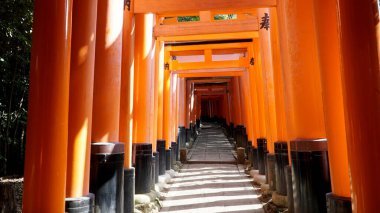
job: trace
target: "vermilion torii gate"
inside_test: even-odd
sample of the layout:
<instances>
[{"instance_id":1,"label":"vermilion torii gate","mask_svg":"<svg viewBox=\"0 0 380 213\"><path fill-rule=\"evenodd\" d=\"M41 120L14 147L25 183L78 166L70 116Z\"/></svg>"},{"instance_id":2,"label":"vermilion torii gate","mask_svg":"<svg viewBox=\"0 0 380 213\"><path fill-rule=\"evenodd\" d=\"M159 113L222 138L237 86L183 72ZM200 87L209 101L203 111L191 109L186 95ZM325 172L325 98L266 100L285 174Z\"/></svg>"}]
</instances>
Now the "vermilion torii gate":
<instances>
[{"instance_id":1,"label":"vermilion torii gate","mask_svg":"<svg viewBox=\"0 0 380 213\"><path fill-rule=\"evenodd\" d=\"M289 162L292 166L295 212L326 212L324 191L320 192L302 175L306 168L299 164L301 153L328 152L328 171L312 167L313 183L329 188L331 179L331 193L327 197L329 207L342 203L352 205L341 212L377 212L380 186L377 182L380 173L379 160L380 121L379 68L379 18L377 1L367 0L291 0L231 0L204 1L144 0L138 1L107 0L101 1L35 0L29 105L23 205L23 212L65 212L65 198L87 197L92 190L91 156L98 154L116 154L123 165L124 184L130 186L127 177L136 170L136 181L144 184L142 173L148 171L134 162L132 151L157 152L157 140L164 139L166 152L177 141L178 127L188 128L200 118L202 97L211 99L220 82L224 82L227 88L219 94L223 104L212 108L229 123L244 127L248 138L256 149L261 138L267 141L269 154L273 154L276 142L283 141L288 143ZM113 211L128 212L134 205L118 197ZM199 16L199 21L186 23L178 22L176 16ZM236 19L217 21L214 17L219 14L235 14ZM118 189L118 195L123 194L125 199L133 197L133 191ZM208 85L205 92L196 91L200 79Z\"/></svg>"}]
</instances>

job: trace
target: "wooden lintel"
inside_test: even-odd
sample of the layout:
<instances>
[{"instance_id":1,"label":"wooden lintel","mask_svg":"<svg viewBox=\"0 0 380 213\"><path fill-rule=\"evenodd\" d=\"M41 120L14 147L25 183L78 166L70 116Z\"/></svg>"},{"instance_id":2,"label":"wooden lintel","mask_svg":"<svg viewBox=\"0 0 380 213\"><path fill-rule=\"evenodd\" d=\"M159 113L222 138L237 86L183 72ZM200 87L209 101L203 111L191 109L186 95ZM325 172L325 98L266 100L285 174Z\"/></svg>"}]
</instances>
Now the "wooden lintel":
<instances>
[{"instance_id":1,"label":"wooden lintel","mask_svg":"<svg viewBox=\"0 0 380 213\"><path fill-rule=\"evenodd\" d=\"M189 41L195 41L216 40L229 40L244 39L248 39L257 38L258 36L258 31L254 31L250 32L246 32L232 33L212 34L193 35L177 36L172 36L158 37L157 39L160 41L172 42Z\"/></svg>"},{"instance_id":2,"label":"wooden lintel","mask_svg":"<svg viewBox=\"0 0 380 213\"><path fill-rule=\"evenodd\" d=\"M242 58L238 60L219 61L203 62L193 62L179 63L176 61L172 61L171 66L171 70L188 70L207 69L228 68L245 68L249 66L248 61L246 58Z\"/></svg>"},{"instance_id":3,"label":"wooden lintel","mask_svg":"<svg viewBox=\"0 0 380 213\"><path fill-rule=\"evenodd\" d=\"M212 34L229 33L233 33L254 31L258 31L259 24L257 19L248 19L246 20L229 20L214 22L191 22L182 24L172 25L156 25L154 28L154 36L157 37L178 36L195 35Z\"/></svg>"},{"instance_id":4,"label":"wooden lintel","mask_svg":"<svg viewBox=\"0 0 380 213\"><path fill-rule=\"evenodd\" d=\"M182 51L183 53L186 51L191 51L200 50L204 51L206 49L210 49L214 51L217 50L235 49L239 48L240 49L247 49L251 43L252 42L242 42L238 43L229 43L209 44L191 45L171 46L164 47L172 56L173 52Z\"/></svg>"},{"instance_id":5,"label":"wooden lintel","mask_svg":"<svg viewBox=\"0 0 380 213\"><path fill-rule=\"evenodd\" d=\"M196 72L180 73L176 74L181 78L200 77L225 77L242 76L244 72L245 71L235 71L231 72Z\"/></svg>"},{"instance_id":6,"label":"wooden lintel","mask_svg":"<svg viewBox=\"0 0 380 213\"><path fill-rule=\"evenodd\" d=\"M140 0L134 2L134 13L154 13L161 14L178 12L199 11L215 10L236 9L249 8L272 7L276 7L276 0L214 0L158 0Z\"/></svg>"}]
</instances>

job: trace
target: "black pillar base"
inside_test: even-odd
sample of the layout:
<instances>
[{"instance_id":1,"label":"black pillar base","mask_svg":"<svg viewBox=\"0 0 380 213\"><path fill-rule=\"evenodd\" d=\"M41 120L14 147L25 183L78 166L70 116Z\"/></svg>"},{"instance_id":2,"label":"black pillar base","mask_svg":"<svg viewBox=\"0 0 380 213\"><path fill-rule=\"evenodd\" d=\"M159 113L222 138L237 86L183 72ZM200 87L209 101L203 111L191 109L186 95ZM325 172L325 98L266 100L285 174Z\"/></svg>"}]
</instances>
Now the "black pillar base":
<instances>
[{"instance_id":1,"label":"black pillar base","mask_svg":"<svg viewBox=\"0 0 380 213\"><path fill-rule=\"evenodd\" d=\"M153 173L152 166L153 161L152 150L152 144L146 143L136 143L138 144L133 144L134 152L136 153L135 156L135 193L138 194L143 194L151 192L153 176L152 178Z\"/></svg>"},{"instance_id":2,"label":"black pillar base","mask_svg":"<svg viewBox=\"0 0 380 213\"><path fill-rule=\"evenodd\" d=\"M244 126L240 125L237 125L234 132L234 136L236 143L236 148L241 147L243 147L243 130Z\"/></svg>"},{"instance_id":3,"label":"black pillar base","mask_svg":"<svg viewBox=\"0 0 380 213\"><path fill-rule=\"evenodd\" d=\"M115 142L109 143L105 143L91 143L91 155L90 178L90 192L95 195L95 209L101 212L123 212L124 208L123 206L124 200L123 201L124 179L124 144Z\"/></svg>"},{"instance_id":4,"label":"black pillar base","mask_svg":"<svg viewBox=\"0 0 380 213\"><path fill-rule=\"evenodd\" d=\"M131 167L133 168L124 169L124 212L134 212L134 204L135 184L135 168Z\"/></svg>"},{"instance_id":5,"label":"black pillar base","mask_svg":"<svg viewBox=\"0 0 380 213\"><path fill-rule=\"evenodd\" d=\"M258 164L259 174L261 175L265 175L266 173L266 162L267 144L267 140L264 138L258 138L257 140Z\"/></svg>"},{"instance_id":6,"label":"black pillar base","mask_svg":"<svg viewBox=\"0 0 380 213\"><path fill-rule=\"evenodd\" d=\"M252 161L252 141L248 141L247 143L246 150L245 148L247 158L251 163Z\"/></svg>"},{"instance_id":7,"label":"black pillar base","mask_svg":"<svg viewBox=\"0 0 380 213\"><path fill-rule=\"evenodd\" d=\"M158 152L154 152L153 155L155 158L155 163L154 178L154 183L158 183L159 177L159 171L160 157L160 153Z\"/></svg>"},{"instance_id":8,"label":"black pillar base","mask_svg":"<svg viewBox=\"0 0 380 213\"><path fill-rule=\"evenodd\" d=\"M327 140L323 139L305 139L301 140L297 140L291 141L292 168L294 204L295 212L322 213L327 213L326 200L326 194L331 191L330 179L328 163Z\"/></svg>"},{"instance_id":9,"label":"black pillar base","mask_svg":"<svg viewBox=\"0 0 380 213\"><path fill-rule=\"evenodd\" d=\"M191 132L190 128L186 128L186 142L189 142L190 143Z\"/></svg>"},{"instance_id":10,"label":"black pillar base","mask_svg":"<svg viewBox=\"0 0 380 213\"><path fill-rule=\"evenodd\" d=\"M180 126L179 128L178 126L178 138L177 143L178 143L177 145L179 150L185 148L186 148L186 128L184 126Z\"/></svg>"},{"instance_id":11,"label":"black pillar base","mask_svg":"<svg viewBox=\"0 0 380 213\"><path fill-rule=\"evenodd\" d=\"M292 173L292 171L291 166L287 165L286 167L285 165L285 174L287 190L287 194L288 212L290 213L294 213L294 207L293 190Z\"/></svg>"},{"instance_id":12,"label":"black pillar base","mask_svg":"<svg viewBox=\"0 0 380 213\"><path fill-rule=\"evenodd\" d=\"M164 175L166 170L166 141L164 140L157 140L157 150L159 153L159 175Z\"/></svg>"},{"instance_id":13,"label":"black pillar base","mask_svg":"<svg viewBox=\"0 0 380 213\"><path fill-rule=\"evenodd\" d=\"M267 154L267 175L268 173L267 180L269 185L269 189L272 191L275 191L276 189L276 180L275 169L275 165L276 159L274 154Z\"/></svg>"},{"instance_id":14,"label":"black pillar base","mask_svg":"<svg viewBox=\"0 0 380 213\"><path fill-rule=\"evenodd\" d=\"M166 156L166 160L165 164L166 163L165 167L166 171L171 169L171 154L172 156L171 151L169 148L169 150L165 150Z\"/></svg>"},{"instance_id":15,"label":"black pillar base","mask_svg":"<svg viewBox=\"0 0 380 213\"><path fill-rule=\"evenodd\" d=\"M179 148L177 143L175 142L171 142L172 153L174 158L173 157L172 161L175 162L179 160Z\"/></svg>"},{"instance_id":16,"label":"black pillar base","mask_svg":"<svg viewBox=\"0 0 380 213\"><path fill-rule=\"evenodd\" d=\"M330 213L352 213L351 198L347 197L343 197L337 196L331 193L327 193L329 194L326 194L327 206L327 212Z\"/></svg>"},{"instance_id":17,"label":"black pillar base","mask_svg":"<svg viewBox=\"0 0 380 213\"><path fill-rule=\"evenodd\" d=\"M70 213L91 213L95 212L94 210L95 202L95 198L94 194L90 193L89 195L83 197L71 198L66 198L65 201L65 212Z\"/></svg>"},{"instance_id":18,"label":"black pillar base","mask_svg":"<svg viewBox=\"0 0 380 213\"><path fill-rule=\"evenodd\" d=\"M258 152L256 147L252 147L252 166L254 170L258 170L259 169L258 164Z\"/></svg>"},{"instance_id":19,"label":"black pillar base","mask_svg":"<svg viewBox=\"0 0 380 213\"><path fill-rule=\"evenodd\" d=\"M286 196L287 194L287 190L285 172L285 168L288 164L289 166L288 153L287 142L275 142L274 145L276 162L275 166L276 180L276 192L280 195Z\"/></svg>"}]
</instances>

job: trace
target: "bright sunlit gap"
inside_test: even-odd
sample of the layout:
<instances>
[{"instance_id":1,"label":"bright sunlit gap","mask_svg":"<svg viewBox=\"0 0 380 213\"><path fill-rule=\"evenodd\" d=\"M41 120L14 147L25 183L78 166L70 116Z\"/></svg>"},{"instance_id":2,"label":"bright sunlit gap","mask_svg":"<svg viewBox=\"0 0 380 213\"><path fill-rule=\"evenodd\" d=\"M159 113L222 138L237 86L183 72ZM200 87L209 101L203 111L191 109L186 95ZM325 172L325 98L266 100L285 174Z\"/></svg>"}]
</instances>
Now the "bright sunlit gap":
<instances>
[{"instance_id":1,"label":"bright sunlit gap","mask_svg":"<svg viewBox=\"0 0 380 213\"><path fill-rule=\"evenodd\" d=\"M193 198L177 200L170 200L164 201L165 208L166 207L170 207L186 205L202 204L214 202L227 201L241 200L248 199L255 199L259 197L258 195L237 195L235 196L219 196L201 197Z\"/></svg>"},{"instance_id":2,"label":"bright sunlit gap","mask_svg":"<svg viewBox=\"0 0 380 213\"><path fill-rule=\"evenodd\" d=\"M176 213L188 213L201 212L199 213L208 212L220 213L227 212L236 212L250 210L258 210L262 208L262 205L260 204L252 204L248 205L244 205L224 206L210 207L196 208L184 210L175 210L175 212ZM163 213L170 212L174 212L174 211L160 211Z\"/></svg>"}]
</instances>

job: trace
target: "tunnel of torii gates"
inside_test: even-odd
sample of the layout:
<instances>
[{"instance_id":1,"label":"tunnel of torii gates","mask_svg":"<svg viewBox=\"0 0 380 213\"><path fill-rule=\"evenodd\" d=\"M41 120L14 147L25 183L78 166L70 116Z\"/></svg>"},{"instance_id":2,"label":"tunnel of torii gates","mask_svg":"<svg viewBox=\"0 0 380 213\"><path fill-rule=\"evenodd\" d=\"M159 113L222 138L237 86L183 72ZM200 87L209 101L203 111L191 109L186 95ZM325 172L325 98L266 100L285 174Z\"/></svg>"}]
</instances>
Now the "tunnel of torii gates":
<instances>
[{"instance_id":1,"label":"tunnel of torii gates","mask_svg":"<svg viewBox=\"0 0 380 213\"><path fill-rule=\"evenodd\" d=\"M146 193L149 189L153 158L160 158L160 175L178 158L178 152L186 148L183 142L195 139L200 120L219 121L239 146L264 151L269 156L278 151L288 156L292 172L293 195L289 201L295 212L326 212L326 198L329 209L341 209L335 212L378 212L380 197L380 154L380 136L379 19L377 2L372 0L276 0L190 0L142 0L138 1L106 0L99 1L89 0L35 0L35 6L30 79L29 113L27 135L23 205L23 212L64 212L70 202L95 199L96 208L114 212L132 212L134 193ZM200 21L178 22L179 16L199 16ZM217 14L234 14L230 20L214 20Z\"/></svg>"}]
</instances>

